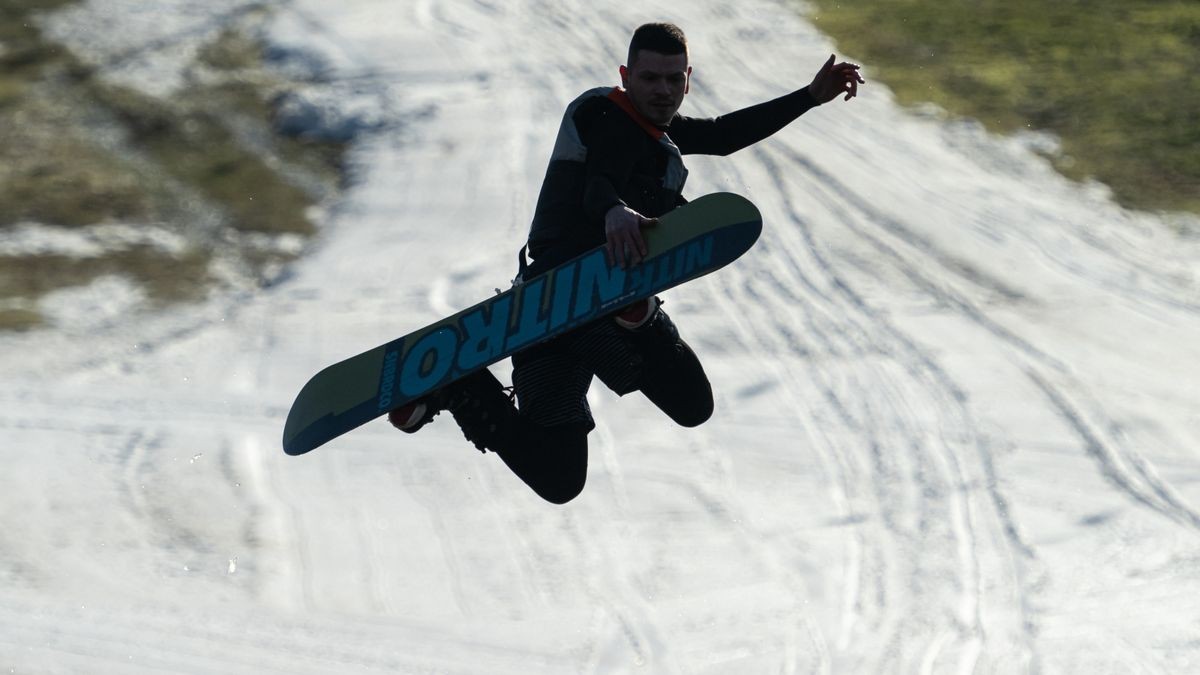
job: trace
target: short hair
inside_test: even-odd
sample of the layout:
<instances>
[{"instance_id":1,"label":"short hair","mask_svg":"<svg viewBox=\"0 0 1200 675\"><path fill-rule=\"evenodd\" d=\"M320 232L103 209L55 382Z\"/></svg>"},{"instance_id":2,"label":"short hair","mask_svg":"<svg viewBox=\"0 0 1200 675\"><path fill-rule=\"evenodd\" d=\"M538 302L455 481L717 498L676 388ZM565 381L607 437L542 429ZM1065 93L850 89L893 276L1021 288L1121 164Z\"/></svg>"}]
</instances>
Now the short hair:
<instances>
[{"instance_id":1,"label":"short hair","mask_svg":"<svg viewBox=\"0 0 1200 675\"><path fill-rule=\"evenodd\" d=\"M688 53L686 38L682 30L677 26L671 23L660 22L645 24L637 28L632 37L627 58L627 67L632 68L636 59L638 51L643 49L670 56Z\"/></svg>"}]
</instances>

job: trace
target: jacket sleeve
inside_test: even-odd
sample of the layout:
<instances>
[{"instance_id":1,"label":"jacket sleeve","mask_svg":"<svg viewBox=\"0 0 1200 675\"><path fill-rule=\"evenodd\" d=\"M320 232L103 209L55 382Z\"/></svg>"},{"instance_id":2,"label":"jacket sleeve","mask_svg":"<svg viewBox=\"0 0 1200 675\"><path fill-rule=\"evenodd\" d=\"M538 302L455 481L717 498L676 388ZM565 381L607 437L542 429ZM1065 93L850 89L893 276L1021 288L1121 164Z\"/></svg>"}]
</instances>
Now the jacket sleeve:
<instances>
[{"instance_id":1,"label":"jacket sleeve","mask_svg":"<svg viewBox=\"0 0 1200 675\"><path fill-rule=\"evenodd\" d=\"M667 133L683 154L727 155L769 137L810 109L818 105L806 87L787 95L714 118L696 118L677 116L672 122Z\"/></svg>"},{"instance_id":2,"label":"jacket sleeve","mask_svg":"<svg viewBox=\"0 0 1200 675\"><path fill-rule=\"evenodd\" d=\"M596 104L583 109L576 117L576 123L582 140L587 149L585 170L583 204L586 217L590 220L603 222L606 212L616 205L627 205L618 192L628 181L635 163L638 137L631 132L642 134L619 108L605 100L599 100Z\"/></svg>"}]
</instances>

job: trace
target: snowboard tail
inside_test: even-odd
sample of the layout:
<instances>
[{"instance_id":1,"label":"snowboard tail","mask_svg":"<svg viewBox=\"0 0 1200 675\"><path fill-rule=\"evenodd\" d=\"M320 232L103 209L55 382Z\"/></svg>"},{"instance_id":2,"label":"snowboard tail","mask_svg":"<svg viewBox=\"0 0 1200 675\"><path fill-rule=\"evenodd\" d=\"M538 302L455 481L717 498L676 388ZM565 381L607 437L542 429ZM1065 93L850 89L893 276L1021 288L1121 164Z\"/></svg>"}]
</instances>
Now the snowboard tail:
<instances>
[{"instance_id":1,"label":"snowboard tail","mask_svg":"<svg viewBox=\"0 0 1200 675\"><path fill-rule=\"evenodd\" d=\"M603 246L597 247L541 275L438 322L321 370L304 386L290 410L283 433L283 448L291 456L305 453L373 419L489 365L637 301L709 273L729 264L752 246L762 230L761 216L754 204L733 193L715 193L697 199L661 217L658 226L644 231L649 254L641 264L627 269L608 265Z\"/></svg>"}]
</instances>

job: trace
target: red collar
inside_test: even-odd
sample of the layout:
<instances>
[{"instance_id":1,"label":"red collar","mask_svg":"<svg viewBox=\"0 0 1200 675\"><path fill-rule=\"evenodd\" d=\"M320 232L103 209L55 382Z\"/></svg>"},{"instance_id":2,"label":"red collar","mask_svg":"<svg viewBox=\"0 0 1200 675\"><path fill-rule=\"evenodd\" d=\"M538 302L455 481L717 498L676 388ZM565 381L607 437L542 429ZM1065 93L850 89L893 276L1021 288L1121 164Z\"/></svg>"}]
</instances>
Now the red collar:
<instances>
[{"instance_id":1,"label":"red collar","mask_svg":"<svg viewBox=\"0 0 1200 675\"><path fill-rule=\"evenodd\" d=\"M612 91L608 94L608 98L613 101L618 105L640 126L655 140L659 140L665 133L642 115L635 107L629 98L626 91L619 87L614 87Z\"/></svg>"}]
</instances>

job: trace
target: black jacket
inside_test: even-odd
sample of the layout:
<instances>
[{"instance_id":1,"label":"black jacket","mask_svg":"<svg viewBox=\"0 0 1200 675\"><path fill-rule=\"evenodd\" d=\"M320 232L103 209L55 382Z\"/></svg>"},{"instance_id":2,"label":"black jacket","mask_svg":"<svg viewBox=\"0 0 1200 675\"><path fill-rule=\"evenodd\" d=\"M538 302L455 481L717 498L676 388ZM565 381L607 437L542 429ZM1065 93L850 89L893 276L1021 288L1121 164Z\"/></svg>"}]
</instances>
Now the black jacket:
<instances>
[{"instance_id":1,"label":"black jacket","mask_svg":"<svg viewBox=\"0 0 1200 675\"><path fill-rule=\"evenodd\" d=\"M685 202L680 191L687 176L679 155L694 154L727 155L768 137L817 104L805 88L782 97L714 118L694 118L676 114L668 125L656 128L618 103L624 93L610 89L592 90L572 103L567 112L538 199L528 241L529 253L535 261L526 277L540 273L605 241L604 216L613 205L623 204L647 217L659 217Z\"/></svg>"}]
</instances>

